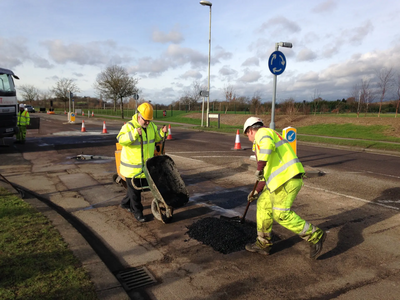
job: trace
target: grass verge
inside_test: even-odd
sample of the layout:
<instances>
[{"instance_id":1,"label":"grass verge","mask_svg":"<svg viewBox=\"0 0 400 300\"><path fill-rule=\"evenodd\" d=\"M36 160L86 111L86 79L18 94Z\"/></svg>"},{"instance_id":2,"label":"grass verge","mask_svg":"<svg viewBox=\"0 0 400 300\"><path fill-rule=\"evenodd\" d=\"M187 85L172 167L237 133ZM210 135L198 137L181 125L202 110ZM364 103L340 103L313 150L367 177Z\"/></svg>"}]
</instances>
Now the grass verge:
<instances>
[{"instance_id":1,"label":"grass verge","mask_svg":"<svg viewBox=\"0 0 400 300\"><path fill-rule=\"evenodd\" d=\"M335 145L344 146L355 147L369 149L375 149L389 151L395 151L400 152L400 144L392 144L383 142L371 141L366 141L352 140L333 138L318 137L310 136L302 136L298 135L298 141L302 141L316 143Z\"/></svg>"},{"instance_id":2,"label":"grass verge","mask_svg":"<svg viewBox=\"0 0 400 300\"><path fill-rule=\"evenodd\" d=\"M366 126L356 125L349 123L347 124L317 124L310 126L306 126L297 128L298 134L310 134L315 135L336 137L349 138L361 139L379 141L383 141L400 142L400 138L393 137L385 135L385 132L390 130L392 126L372 125Z\"/></svg>"},{"instance_id":3,"label":"grass verge","mask_svg":"<svg viewBox=\"0 0 400 300\"><path fill-rule=\"evenodd\" d=\"M48 219L22 200L5 189L0 187L0 299L97 299L93 286L90 279L78 260L68 248L61 236Z\"/></svg>"}]
</instances>

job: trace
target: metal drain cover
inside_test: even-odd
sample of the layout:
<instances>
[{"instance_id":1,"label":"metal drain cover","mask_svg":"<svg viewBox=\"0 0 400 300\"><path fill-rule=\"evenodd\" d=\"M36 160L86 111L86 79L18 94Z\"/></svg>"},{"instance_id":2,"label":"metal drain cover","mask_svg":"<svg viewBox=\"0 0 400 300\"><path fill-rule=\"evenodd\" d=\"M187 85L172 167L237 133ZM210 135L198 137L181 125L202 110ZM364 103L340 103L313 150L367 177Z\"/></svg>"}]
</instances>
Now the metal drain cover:
<instances>
[{"instance_id":1,"label":"metal drain cover","mask_svg":"<svg viewBox=\"0 0 400 300\"><path fill-rule=\"evenodd\" d=\"M120 282L123 286L126 291L131 291L129 290L137 289L144 286L152 284L157 282L150 272L144 267L138 267L136 268L131 268L120 271L116 274L117 280L118 278Z\"/></svg>"}]
</instances>

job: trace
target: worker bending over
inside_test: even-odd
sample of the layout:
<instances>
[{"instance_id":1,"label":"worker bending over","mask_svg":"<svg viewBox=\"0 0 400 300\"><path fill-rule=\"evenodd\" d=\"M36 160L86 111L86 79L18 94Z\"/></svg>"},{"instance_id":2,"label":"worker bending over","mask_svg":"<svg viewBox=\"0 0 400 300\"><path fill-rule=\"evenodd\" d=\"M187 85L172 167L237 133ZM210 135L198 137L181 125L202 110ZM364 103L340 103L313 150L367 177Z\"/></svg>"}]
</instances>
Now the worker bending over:
<instances>
[{"instance_id":1,"label":"worker bending over","mask_svg":"<svg viewBox=\"0 0 400 300\"><path fill-rule=\"evenodd\" d=\"M143 206L141 202L141 190L136 189L132 184L132 180L136 187L148 186L143 169L144 163L150 158L154 156L155 143L160 142L163 136L167 136L167 128L165 125L159 132L156 125L150 120L153 120L153 107L148 103L143 103L137 108L138 113L133 116L131 121L123 125L117 137L118 142L122 145L120 169L120 174L126 178L127 188L127 193L121 202L121 207L133 213L135 218L140 222L147 221L143 214ZM143 162L142 155L140 136L142 137L143 143Z\"/></svg>"},{"instance_id":2,"label":"worker bending over","mask_svg":"<svg viewBox=\"0 0 400 300\"><path fill-rule=\"evenodd\" d=\"M299 236L310 244L310 258L316 259L322 249L326 234L323 230L304 220L290 209L303 184L303 176L305 172L303 166L290 145L287 140L283 139L277 132L264 126L262 120L256 117L249 117L244 124L244 132L253 144L253 149L256 153L257 163L256 179L260 181L253 196L249 193L248 200L251 202L257 199L257 239L255 243L246 245L246 250L266 255L268 255L273 244L271 235L273 222L274 220L284 227L299 235Z\"/></svg>"}]
</instances>

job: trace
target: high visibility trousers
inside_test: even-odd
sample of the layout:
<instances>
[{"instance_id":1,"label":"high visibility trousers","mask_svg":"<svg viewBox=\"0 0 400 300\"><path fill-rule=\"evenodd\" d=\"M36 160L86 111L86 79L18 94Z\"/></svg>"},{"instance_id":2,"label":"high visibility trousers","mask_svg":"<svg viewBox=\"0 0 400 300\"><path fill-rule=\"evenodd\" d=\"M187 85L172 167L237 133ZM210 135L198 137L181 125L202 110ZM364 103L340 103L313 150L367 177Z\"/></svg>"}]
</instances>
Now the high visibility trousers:
<instances>
[{"instance_id":1,"label":"high visibility trousers","mask_svg":"<svg viewBox=\"0 0 400 300\"><path fill-rule=\"evenodd\" d=\"M21 125L17 126L19 127L19 132L16 136L17 141L25 141L26 136L26 132L27 130L25 125Z\"/></svg>"},{"instance_id":2,"label":"high visibility trousers","mask_svg":"<svg viewBox=\"0 0 400 300\"><path fill-rule=\"evenodd\" d=\"M271 194L266 186L257 201L257 232L260 241L265 243L271 239L271 234L273 222L274 220L281 225L291 231L299 235L303 239L312 244L316 244L323 235L323 231L317 227L305 221L293 211L291 209L294 200L301 189L303 183L303 179L291 179L273 192Z\"/></svg>"}]
</instances>

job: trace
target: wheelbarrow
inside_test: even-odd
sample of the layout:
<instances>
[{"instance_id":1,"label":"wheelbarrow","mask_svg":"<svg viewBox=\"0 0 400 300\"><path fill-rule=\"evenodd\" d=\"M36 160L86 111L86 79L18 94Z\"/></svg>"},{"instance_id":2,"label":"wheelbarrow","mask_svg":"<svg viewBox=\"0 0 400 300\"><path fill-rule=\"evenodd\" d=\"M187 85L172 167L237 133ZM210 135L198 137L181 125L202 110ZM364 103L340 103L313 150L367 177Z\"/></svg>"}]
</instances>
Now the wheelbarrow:
<instances>
[{"instance_id":1,"label":"wheelbarrow","mask_svg":"<svg viewBox=\"0 0 400 300\"><path fill-rule=\"evenodd\" d=\"M127 188L126 180L124 176L120 173L120 166L121 156L122 146L118 143L116 143L115 160L117 173L113 174L112 179L113 182L120 185L125 188ZM156 142L155 147L154 156L157 156L165 154L165 137L162 142Z\"/></svg>"},{"instance_id":2,"label":"wheelbarrow","mask_svg":"<svg viewBox=\"0 0 400 300\"><path fill-rule=\"evenodd\" d=\"M169 223L172 219L174 209L184 206L189 201L189 194L173 160L168 155L161 155L150 158L143 164L143 143L142 136L140 136L141 143L142 163L142 172L135 175L132 179L132 184L135 188L140 190L149 189L154 197L151 204L151 211L155 218L165 223ZM147 180L148 186L137 187L134 183L135 178L142 174L143 172ZM162 154L164 150L165 136L164 136L161 152Z\"/></svg>"}]
</instances>

